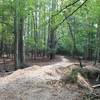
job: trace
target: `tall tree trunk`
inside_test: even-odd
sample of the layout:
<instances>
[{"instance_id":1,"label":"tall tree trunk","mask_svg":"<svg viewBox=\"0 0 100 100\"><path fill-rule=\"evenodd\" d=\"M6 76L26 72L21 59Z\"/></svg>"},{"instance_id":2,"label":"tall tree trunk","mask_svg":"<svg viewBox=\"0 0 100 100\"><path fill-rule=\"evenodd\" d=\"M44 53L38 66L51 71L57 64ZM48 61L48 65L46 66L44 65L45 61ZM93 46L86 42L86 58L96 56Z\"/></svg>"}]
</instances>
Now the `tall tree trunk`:
<instances>
[{"instance_id":1,"label":"tall tree trunk","mask_svg":"<svg viewBox=\"0 0 100 100\"><path fill-rule=\"evenodd\" d=\"M15 39L15 59L16 69L21 68L22 68L24 62L22 61L24 61L23 56L24 58L23 53L23 29L24 21L23 17L19 15L18 11L19 9L18 10L19 4L19 0L16 0L16 7L14 21L14 25Z\"/></svg>"},{"instance_id":2,"label":"tall tree trunk","mask_svg":"<svg viewBox=\"0 0 100 100\"><path fill-rule=\"evenodd\" d=\"M56 34L53 26L55 25L53 25L55 22L55 18L52 17L52 14L50 17L52 18L49 20L49 24L48 31L49 32L48 37L48 43L49 53L50 51L49 55L50 59L51 59L55 58L55 54L56 44ZM57 7L56 3L56 0L55 1L53 0L52 1L52 9L51 10L54 11L56 10L56 5ZM49 10L50 11L50 7Z\"/></svg>"},{"instance_id":3,"label":"tall tree trunk","mask_svg":"<svg viewBox=\"0 0 100 100\"><path fill-rule=\"evenodd\" d=\"M23 67L24 61L24 51L23 38L23 32L24 20L22 16L20 19L19 30L20 28L19 33L19 55L20 63Z\"/></svg>"},{"instance_id":4,"label":"tall tree trunk","mask_svg":"<svg viewBox=\"0 0 100 100\"><path fill-rule=\"evenodd\" d=\"M73 33L70 23L68 21L68 24L71 36L73 41L74 49L77 54L78 60L80 64L80 67L83 68L82 62L80 57L78 53L78 50L76 44L76 40L73 34Z\"/></svg>"}]
</instances>

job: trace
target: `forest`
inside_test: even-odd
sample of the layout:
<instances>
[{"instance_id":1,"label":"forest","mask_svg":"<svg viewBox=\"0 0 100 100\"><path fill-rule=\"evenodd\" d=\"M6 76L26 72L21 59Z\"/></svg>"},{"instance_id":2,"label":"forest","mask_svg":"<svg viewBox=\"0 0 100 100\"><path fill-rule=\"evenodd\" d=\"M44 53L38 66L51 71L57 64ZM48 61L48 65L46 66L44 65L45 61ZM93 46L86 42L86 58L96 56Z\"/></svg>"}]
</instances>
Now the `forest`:
<instances>
[{"instance_id":1,"label":"forest","mask_svg":"<svg viewBox=\"0 0 100 100\"><path fill-rule=\"evenodd\" d=\"M0 0L0 83L0 100L100 100L100 0Z\"/></svg>"}]
</instances>

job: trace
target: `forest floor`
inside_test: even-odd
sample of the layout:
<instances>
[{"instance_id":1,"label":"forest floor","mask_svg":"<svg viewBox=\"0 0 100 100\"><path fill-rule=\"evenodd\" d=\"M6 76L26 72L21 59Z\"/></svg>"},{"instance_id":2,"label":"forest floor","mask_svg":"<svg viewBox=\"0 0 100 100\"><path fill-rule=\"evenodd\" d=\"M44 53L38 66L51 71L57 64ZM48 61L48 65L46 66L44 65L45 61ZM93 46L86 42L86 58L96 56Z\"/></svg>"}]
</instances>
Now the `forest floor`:
<instances>
[{"instance_id":1,"label":"forest floor","mask_svg":"<svg viewBox=\"0 0 100 100\"><path fill-rule=\"evenodd\" d=\"M33 63L29 62L27 63L30 64L30 67L23 69L18 69L20 70L4 73L1 72L0 83L0 100L83 100L82 98L84 94L84 90L80 89L77 84L74 84L68 83L65 85L61 82L61 78L66 74L66 69L70 69L70 70L67 71L67 75L71 69L70 68L76 67L79 66L77 60L69 59L71 58L66 58L63 56L57 56L55 60L51 61L38 61ZM93 63L89 62L88 63L84 61L84 64L90 66L92 66L92 64Z\"/></svg>"}]
</instances>

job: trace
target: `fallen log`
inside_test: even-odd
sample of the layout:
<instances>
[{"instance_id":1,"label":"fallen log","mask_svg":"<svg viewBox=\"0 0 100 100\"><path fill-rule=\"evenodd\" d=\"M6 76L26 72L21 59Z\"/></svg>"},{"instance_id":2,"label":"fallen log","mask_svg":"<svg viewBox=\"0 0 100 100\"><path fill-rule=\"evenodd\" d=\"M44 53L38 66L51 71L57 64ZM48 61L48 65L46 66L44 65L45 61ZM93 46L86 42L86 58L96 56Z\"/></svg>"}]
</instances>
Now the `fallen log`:
<instances>
[{"instance_id":1,"label":"fallen log","mask_svg":"<svg viewBox=\"0 0 100 100\"><path fill-rule=\"evenodd\" d=\"M93 88L92 87L86 79L79 73L77 75L77 81L78 85L82 87L83 88L87 89L91 92L93 92Z\"/></svg>"},{"instance_id":2,"label":"fallen log","mask_svg":"<svg viewBox=\"0 0 100 100\"><path fill-rule=\"evenodd\" d=\"M86 66L86 67L83 68L83 69L88 71L92 73L95 73L100 74L100 69L99 68L91 67Z\"/></svg>"},{"instance_id":3,"label":"fallen log","mask_svg":"<svg viewBox=\"0 0 100 100\"><path fill-rule=\"evenodd\" d=\"M95 88L100 87L100 84L96 84L98 85L93 85L92 88Z\"/></svg>"},{"instance_id":4,"label":"fallen log","mask_svg":"<svg viewBox=\"0 0 100 100\"><path fill-rule=\"evenodd\" d=\"M98 81L100 78L100 77L97 76L100 76L100 69L92 67L86 67L82 68L75 68L72 70L72 74L73 72L77 74L78 73L80 73L84 78L88 79L92 79Z\"/></svg>"}]
</instances>

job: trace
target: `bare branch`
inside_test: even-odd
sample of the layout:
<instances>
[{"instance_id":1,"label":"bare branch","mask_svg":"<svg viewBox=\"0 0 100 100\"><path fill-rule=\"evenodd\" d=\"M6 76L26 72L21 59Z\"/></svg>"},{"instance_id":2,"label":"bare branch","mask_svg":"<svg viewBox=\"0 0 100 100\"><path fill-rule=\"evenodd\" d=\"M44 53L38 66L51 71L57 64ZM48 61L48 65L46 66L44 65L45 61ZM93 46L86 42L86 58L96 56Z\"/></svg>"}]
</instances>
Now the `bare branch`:
<instances>
[{"instance_id":1,"label":"bare branch","mask_svg":"<svg viewBox=\"0 0 100 100\"><path fill-rule=\"evenodd\" d=\"M66 9L71 6L75 4L79 1L81 0L76 0L76 1L68 5L67 5L55 14L53 14L51 18L56 16L60 14L64 9Z\"/></svg>"},{"instance_id":2,"label":"bare branch","mask_svg":"<svg viewBox=\"0 0 100 100\"><path fill-rule=\"evenodd\" d=\"M75 9L72 13L65 17L66 18L62 20L54 29L55 30L63 23L64 23L66 19L67 19L80 9L88 0L85 0L79 7Z\"/></svg>"}]
</instances>

